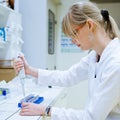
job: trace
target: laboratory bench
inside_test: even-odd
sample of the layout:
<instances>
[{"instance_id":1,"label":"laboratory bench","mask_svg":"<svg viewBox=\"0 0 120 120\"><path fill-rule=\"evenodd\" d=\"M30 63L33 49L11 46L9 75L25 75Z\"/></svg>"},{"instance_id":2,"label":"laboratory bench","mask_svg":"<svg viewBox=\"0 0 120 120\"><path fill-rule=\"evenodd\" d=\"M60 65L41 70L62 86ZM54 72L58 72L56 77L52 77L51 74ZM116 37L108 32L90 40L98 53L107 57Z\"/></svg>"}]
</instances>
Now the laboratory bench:
<instances>
[{"instance_id":1,"label":"laboratory bench","mask_svg":"<svg viewBox=\"0 0 120 120\"><path fill-rule=\"evenodd\" d=\"M10 93L9 93L5 96L0 96L0 120L46 120L50 119L48 117L36 116L20 116L19 113L21 108L18 107L18 104L21 99L24 98L22 93L21 86L20 82L18 77L17 77L11 81L7 83L4 82L6 81L1 81L0 84L0 86L6 87L10 89ZM59 101L59 99L63 98L64 94L66 94L64 88L58 87L54 87L53 85L50 89L48 86L42 86L37 84L34 79L27 78L25 81L25 92L26 96L30 94L35 94L45 98L44 99L43 102L40 103L40 104L48 106L49 105L53 106L56 105L57 101Z\"/></svg>"},{"instance_id":2,"label":"laboratory bench","mask_svg":"<svg viewBox=\"0 0 120 120\"><path fill-rule=\"evenodd\" d=\"M13 67L13 60L1 60L0 58L0 81L5 80L7 82L8 82L13 79L16 75L15 71Z\"/></svg>"},{"instance_id":3,"label":"laboratory bench","mask_svg":"<svg viewBox=\"0 0 120 120\"><path fill-rule=\"evenodd\" d=\"M7 82L8 82L16 76L14 68L0 68L0 81L5 80Z\"/></svg>"}]
</instances>

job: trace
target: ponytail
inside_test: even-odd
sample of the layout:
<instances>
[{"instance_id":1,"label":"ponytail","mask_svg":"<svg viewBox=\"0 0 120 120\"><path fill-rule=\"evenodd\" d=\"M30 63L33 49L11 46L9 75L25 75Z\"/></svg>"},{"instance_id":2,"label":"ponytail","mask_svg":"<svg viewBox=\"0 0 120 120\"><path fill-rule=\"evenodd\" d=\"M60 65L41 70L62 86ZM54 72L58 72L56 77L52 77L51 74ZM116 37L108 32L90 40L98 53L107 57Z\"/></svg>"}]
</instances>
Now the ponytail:
<instances>
[{"instance_id":1,"label":"ponytail","mask_svg":"<svg viewBox=\"0 0 120 120\"><path fill-rule=\"evenodd\" d=\"M109 37L111 33L112 35L113 33L113 38L118 37L120 40L120 31L114 19L110 16L109 17L109 24L111 25L111 29L113 30L109 31Z\"/></svg>"},{"instance_id":2,"label":"ponytail","mask_svg":"<svg viewBox=\"0 0 120 120\"><path fill-rule=\"evenodd\" d=\"M120 40L120 32L118 27L114 19L110 16L108 11L106 10L101 10L101 14L103 18L102 19L102 23L106 32L111 39L115 39L113 38L118 37Z\"/></svg>"}]
</instances>

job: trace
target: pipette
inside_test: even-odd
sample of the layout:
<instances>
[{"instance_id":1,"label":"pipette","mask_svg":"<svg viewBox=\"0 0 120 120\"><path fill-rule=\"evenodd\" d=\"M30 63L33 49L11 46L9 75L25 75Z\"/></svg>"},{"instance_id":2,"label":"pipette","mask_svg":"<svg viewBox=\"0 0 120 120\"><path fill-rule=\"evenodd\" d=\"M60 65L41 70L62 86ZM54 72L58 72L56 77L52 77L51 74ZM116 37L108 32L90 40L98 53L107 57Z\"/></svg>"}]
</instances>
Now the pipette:
<instances>
[{"instance_id":1,"label":"pipette","mask_svg":"<svg viewBox=\"0 0 120 120\"><path fill-rule=\"evenodd\" d=\"M19 71L19 76L22 88L23 97L25 97L25 85L24 87L25 79L26 76L25 75L24 67ZM19 55L18 58L20 59Z\"/></svg>"}]
</instances>

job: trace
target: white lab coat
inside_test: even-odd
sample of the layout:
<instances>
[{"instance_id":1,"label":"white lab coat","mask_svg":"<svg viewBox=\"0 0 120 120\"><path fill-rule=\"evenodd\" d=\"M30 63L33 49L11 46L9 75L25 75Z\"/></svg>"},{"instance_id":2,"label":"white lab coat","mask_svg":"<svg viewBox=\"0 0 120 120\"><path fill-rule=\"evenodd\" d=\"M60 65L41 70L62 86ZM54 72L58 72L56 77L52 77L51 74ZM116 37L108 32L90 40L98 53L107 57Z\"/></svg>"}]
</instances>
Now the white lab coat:
<instances>
[{"instance_id":1,"label":"white lab coat","mask_svg":"<svg viewBox=\"0 0 120 120\"><path fill-rule=\"evenodd\" d=\"M77 64L71 67L69 70L65 71L48 71L39 69L38 82L41 84L63 86L71 86L78 83L82 80L84 80L88 79L89 87L88 91L89 93L89 101L84 110L79 110L69 109L59 108L53 107L51 111L51 119L54 120L120 120L120 39L116 38L110 42L103 52L97 67L98 68L96 71L96 53L97 52L93 51L90 53ZM96 73L96 77L95 79L95 75Z\"/></svg>"}]
</instances>

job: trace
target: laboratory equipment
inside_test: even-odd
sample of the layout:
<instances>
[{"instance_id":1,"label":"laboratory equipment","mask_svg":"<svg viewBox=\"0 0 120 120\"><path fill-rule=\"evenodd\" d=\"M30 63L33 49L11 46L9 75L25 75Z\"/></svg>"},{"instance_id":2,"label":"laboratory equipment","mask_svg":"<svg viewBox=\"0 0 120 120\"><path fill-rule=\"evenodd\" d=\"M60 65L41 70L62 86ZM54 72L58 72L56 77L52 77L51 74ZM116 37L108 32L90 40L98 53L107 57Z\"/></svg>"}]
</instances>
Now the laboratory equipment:
<instances>
[{"instance_id":1,"label":"laboratory equipment","mask_svg":"<svg viewBox=\"0 0 120 120\"><path fill-rule=\"evenodd\" d=\"M0 28L0 40L5 41L6 41L6 35L5 28Z\"/></svg>"},{"instance_id":2,"label":"laboratory equipment","mask_svg":"<svg viewBox=\"0 0 120 120\"><path fill-rule=\"evenodd\" d=\"M0 20L0 28L5 27L8 21L9 14L14 12L13 11L13 10L0 4L0 18L3 18L1 19Z\"/></svg>"},{"instance_id":3,"label":"laboratory equipment","mask_svg":"<svg viewBox=\"0 0 120 120\"><path fill-rule=\"evenodd\" d=\"M0 88L0 95L6 96L9 92L9 89L7 88Z\"/></svg>"},{"instance_id":4,"label":"laboratory equipment","mask_svg":"<svg viewBox=\"0 0 120 120\"><path fill-rule=\"evenodd\" d=\"M19 104L18 102L18 107L23 107L21 106L22 102L29 102L38 104L42 102L44 99L44 97L40 97L39 95L35 95L31 94L20 100Z\"/></svg>"},{"instance_id":5,"label":"laboratory equipment","mask_svg":"<svg viewBox=\"0 0 120 120\"><path fill-rule=\"evenodd\" d=\"M19 76L21 84L22 89L23 97L25 97L25 76L26 78L25 73L24 66L19 72ZM20 59L19 55L18 58L19 59Z\"/></svg>"}]
</instances>

